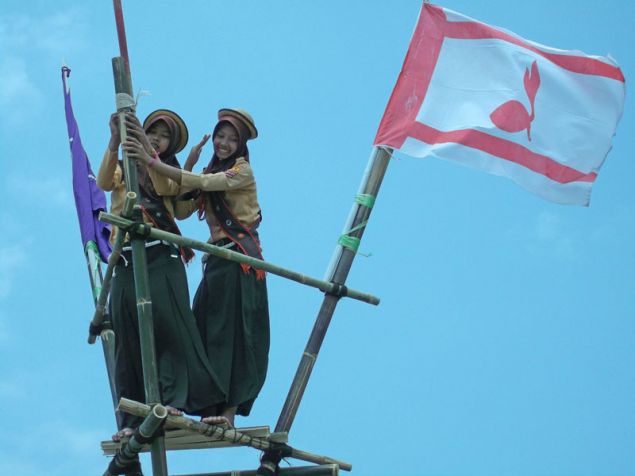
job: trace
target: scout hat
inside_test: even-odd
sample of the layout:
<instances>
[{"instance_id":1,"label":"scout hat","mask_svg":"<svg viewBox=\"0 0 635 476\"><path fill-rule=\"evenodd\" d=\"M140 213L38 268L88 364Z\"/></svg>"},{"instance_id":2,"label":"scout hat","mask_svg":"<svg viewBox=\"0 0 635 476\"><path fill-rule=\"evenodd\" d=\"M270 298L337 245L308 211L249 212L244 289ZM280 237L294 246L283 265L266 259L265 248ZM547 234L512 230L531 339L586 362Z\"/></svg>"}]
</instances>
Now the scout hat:
<instances>
[{"instance_id":1,"label":"scout hat","mask_svg":"<svg viewBox=\"0 0 635 476\"><path fill-rule=\"evenodd\" d=\"M147 116L143 123L144 130L146 130L153 124L159 120L164 120L168 125L168 126L175 136L174 154L180 152L186 145L189 137L188 130L182 118L173 111L165 109L161 109L154 111Z\"/></svg>"},{"instance_id":2,"label":"scout hat","mask_svg":"<svg viewBox=\"0 0 635 476\"><path fill-rule=\"evenodd\" d=\"M250 114L246 111L242 109L227 108L223 108L218 111L218 117L219 121L228 120L231 124L231 118L239 120L247 129L249 132L249 136L245 140L254 139L258 136L258 132L255 126L254 120Z\"/></svg>"}]
</instances>

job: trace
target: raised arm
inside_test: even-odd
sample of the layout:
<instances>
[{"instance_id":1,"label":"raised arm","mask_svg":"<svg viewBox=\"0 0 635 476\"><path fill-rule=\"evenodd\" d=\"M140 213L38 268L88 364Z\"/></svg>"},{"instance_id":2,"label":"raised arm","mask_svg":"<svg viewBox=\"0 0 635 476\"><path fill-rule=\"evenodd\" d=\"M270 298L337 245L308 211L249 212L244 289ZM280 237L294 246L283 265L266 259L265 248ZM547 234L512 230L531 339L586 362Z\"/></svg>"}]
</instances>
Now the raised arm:
<instances>
[{"instance_id":1,"label":"raised arm","mask_svg":"<svg viewBox=\"0 0 635 476\"><path fill-rule=\"evenodd\" d=\"M138 138L131 134L122 146L130 158L137 160L147 166L150 176L163 176L174 182L174 189L180 186L179 191L194 189L200 189L206 191L219 191L242 187L253 182L253 175L248 163L242 159L238 159L236 165L230 170L213 174L196 174L189 171L197 163L202 148L209 139L209 135L205 135L199 144L193 148L188 157L184 170L163 163L154 152L149 154Z\"/></svg>"},{"instance_id":2,"label":"raised arm","mask_svg":"<svg viewBox=\"0 0 635 476\"><path fill-rule=\"evenodd\" d=\"M161 176L166 177L174 181L177 185L181 185L181 169L168 165L162 162L154 150L152 155L146 150L138 139L131 135L123 142L122 147L127 154L129 158L140 161L143 164L147 166L150 172L155 172Z\"/></svg>"},{"instance_id":3,"label":"raised arm","mask_svg":"<svg viewBox=\"0 0 635 476\"><path fill-rule=\"evenodd\" d=\"M105 191L111 191L121 183L121 172L117 173L118 165L118 149L121 141L120 139L118 115L115 113L110 116L109 124L111 135L108 146L105 152L97 175L96 182L98 187Z\"/></svg>"},{"instance_id":4,"label":"raised arm","mask_svg":"<svg viewBox=\"0 0 635 476\"><path fill-rule=\"evenodd\" d=\"M131 113L127 113L125 121L128 137L137 141L145 152L152 158L156 154L141 124L136 116ZM158 174L153 168L148 168L149 175L155 190L159 196L175 196L181 194L180 186L177 182L162 174Z\"/></svg>"},{"instance_id":5,"label":"raised arm","mask_svg":"<svg viewBox=\"0 0 635 476\"><path fill-rule=\"evenodd\" d=\"M254 183L254 178L252 169L248 162L243 158L238 158L234 166L230 169L216 173L202 174L198 174L186 171L181 171L181 184L183 188L190 189L199 189L203 191L223 191L242 188Z\"/></svg>"}]
</instances>

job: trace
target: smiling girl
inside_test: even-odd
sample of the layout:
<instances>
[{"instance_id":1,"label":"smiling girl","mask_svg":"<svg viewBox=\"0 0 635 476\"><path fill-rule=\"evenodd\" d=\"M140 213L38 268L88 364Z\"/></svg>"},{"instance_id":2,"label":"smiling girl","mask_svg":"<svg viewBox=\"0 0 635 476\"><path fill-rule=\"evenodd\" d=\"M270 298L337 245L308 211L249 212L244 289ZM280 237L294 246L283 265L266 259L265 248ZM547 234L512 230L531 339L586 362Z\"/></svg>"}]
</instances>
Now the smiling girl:
<instances>
[{"instance_id":1,"label":"smiling girl","mask_svg":"<svg viewBox=\"0 0 635 476\"><path fill-rule=\"evenodd\" d=\"M179 249L167 242L149 240L146 244L149 283L150 287L160 393L163 404L169 406L172 413L179 413L178 409L194 414L205 414L226 398L209 363L189 302L189 291L183 262L192 259L192 250L185 248ZM130 245L126 237L121 259L114 268L110 300L112 325L116 335L115 346L115 384L118 398L124 397L144 402L145 396L142 370L134 276L132 265ZM163 109L152 112L145 120L142 128L138 121L137 140L143 150L155 160L177 168L179 164L175 156L187 143L188 133L184 122L175 112ZM186 218L197 208L193 201L177 201L174 196L160 196L156 191L166 179L158 176L155 183L149 176L145 167L132 163L137 167L143 220L156 228L180 234L174 218ZM117 114L112 114L110 121L111 138L97 177L98 187L111 192L111 213L118 214L122 211L125 194L125 178L118 157L120 138ZM139 418L123 412L120 416L119 431L112 437L116 441L129 435L140 422Z\"/></svg>"},{"instance_id":2,"label":"smiling girl","mask_svg":"<svg viewBox=\"0 0 635 476\"><path fill-rule=\"evenodd\" d=\"M265 272L227 260L209 255L205 262L204 275L194 298L193 309L210 362L228 398L202 421L214 423L213 415L226 418L233 427L235 414L247 416L264 382L267 370L269 345L269 319ZM201 191L199 217L206 219L210 232L209 242L263 260L257 230L262 215L257 198L256 183L249 160L247 141L257 137L258 133L252 118L246 111L238 109L221 109L218 114L218 122L211 135L215 154L201 175L191 172L210 136L206 135L192 150L183 170L158 161L150 156L137 138L138 133L131 121L126 123L130 128L130 139L122 145L130 157L146 164L149 176L163 179L164 188L157 188L157 193L166 195L193 190Z\"/></svg>"}]
</instances>

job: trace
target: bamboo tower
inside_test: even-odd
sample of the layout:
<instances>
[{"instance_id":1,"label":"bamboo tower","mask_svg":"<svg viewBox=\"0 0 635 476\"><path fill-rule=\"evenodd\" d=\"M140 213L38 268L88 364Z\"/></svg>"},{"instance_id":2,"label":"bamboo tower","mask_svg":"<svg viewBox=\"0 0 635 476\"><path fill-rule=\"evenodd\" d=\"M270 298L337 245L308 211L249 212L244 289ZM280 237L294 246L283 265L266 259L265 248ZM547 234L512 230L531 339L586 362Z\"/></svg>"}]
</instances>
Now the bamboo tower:
<instances>
[{"instance_id":1,"label":"bamboo tower","mask_svg":"<svg viewBox=\"0 0 635 476\"><path fill-rule=\"evenodd\" d=\"M345 284L391 156L391 150L376 147L372 153L354 204L334 254L325 280L321 280L223 248L150 227L142 222L136 165L123 152L123 163L127 192L122 216L100 213L100 220L116 226L120 229L99 290L95 295L95 312L91 320L88 342L92 344L96 339L94 330L99 329L103 322L114 266L120 256L124 235L131 236L132 257L139 324L139 330L146 404L122 398L116 409L145 418L131 438L124 438L121 442L103 441L101 445L104 454L113 457L104 475L140 474L139 453L151 452L152 476L168 476L166 451L221 448L235 446L248 446L265 452L258 470L236 471L182 476L268 475L307 476L338 475L340 470L351 471L353 465L343 461L297 449L288 444L289 433L323 341L338 302L344 296L374 305L380 304L378 297L348 288ZM160 401L145 242L158 239L199 250L229 260L245 264L320 290L325 296L278 421L274 433L266 426L233 429L222 425L209 425L186 418L168 415ZM122 143L126 138L124 114L135 110L132 94L132 84L121 0L113 0L120 55L112 59L113 72ZM310 466L277 468L281 458L293 458L314 464ZM111 341L109 347L103 346L107 364L112 358L113 346ZM112 329L101 332L101 340L112 338ZM101 266L97 261L95 268L101 278Z\"/></svg>"}]
</instances>

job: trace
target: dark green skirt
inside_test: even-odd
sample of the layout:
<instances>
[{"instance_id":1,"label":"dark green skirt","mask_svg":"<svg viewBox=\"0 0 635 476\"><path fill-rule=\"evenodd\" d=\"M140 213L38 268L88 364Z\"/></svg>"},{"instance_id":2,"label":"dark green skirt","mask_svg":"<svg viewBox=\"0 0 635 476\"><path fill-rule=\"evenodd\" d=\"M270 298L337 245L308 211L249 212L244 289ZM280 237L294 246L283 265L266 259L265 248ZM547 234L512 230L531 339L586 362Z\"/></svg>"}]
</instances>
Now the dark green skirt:
<instances>
[{"instance_id":1,"label":"dark green skirt","mask_svg":"<svg viewBox=\"0 0 635 476\"><path fill-rule=\"evenodd\" d=\"M194 298L193 309L208 357L222 388L227 394L226 407L238 406L237 414L245 416L249 415L253 404L264 383L267 370L270 338L267 290L265 280L257 280L253 269L244 274L240 264L209 255L205 268L203 277ZM219 406L217 413L221 412L223 408Z\"/></svg>"},{"instance_id":2,"label":"dark green skirt","mask_svg":"<svg viewBox=\"0 0 635 476\"><path fill-rule=\"evenodd\" d=\"M158 245L147 248L148 271L150 288L160 395L163 404L172 406L191 414L199 414L205 409L226 401L226 396L214 371L208 361L189 303L189 294L184 266L175 248L165 245ZM115 379L117 395L143 402L145 401L139 333L133 270L129 251L114 269L111 296L111 317L116 338L115 349ZM123 413L121 427L133 427L138 425L139 419Z\"/></svg>"}]
</instances>

